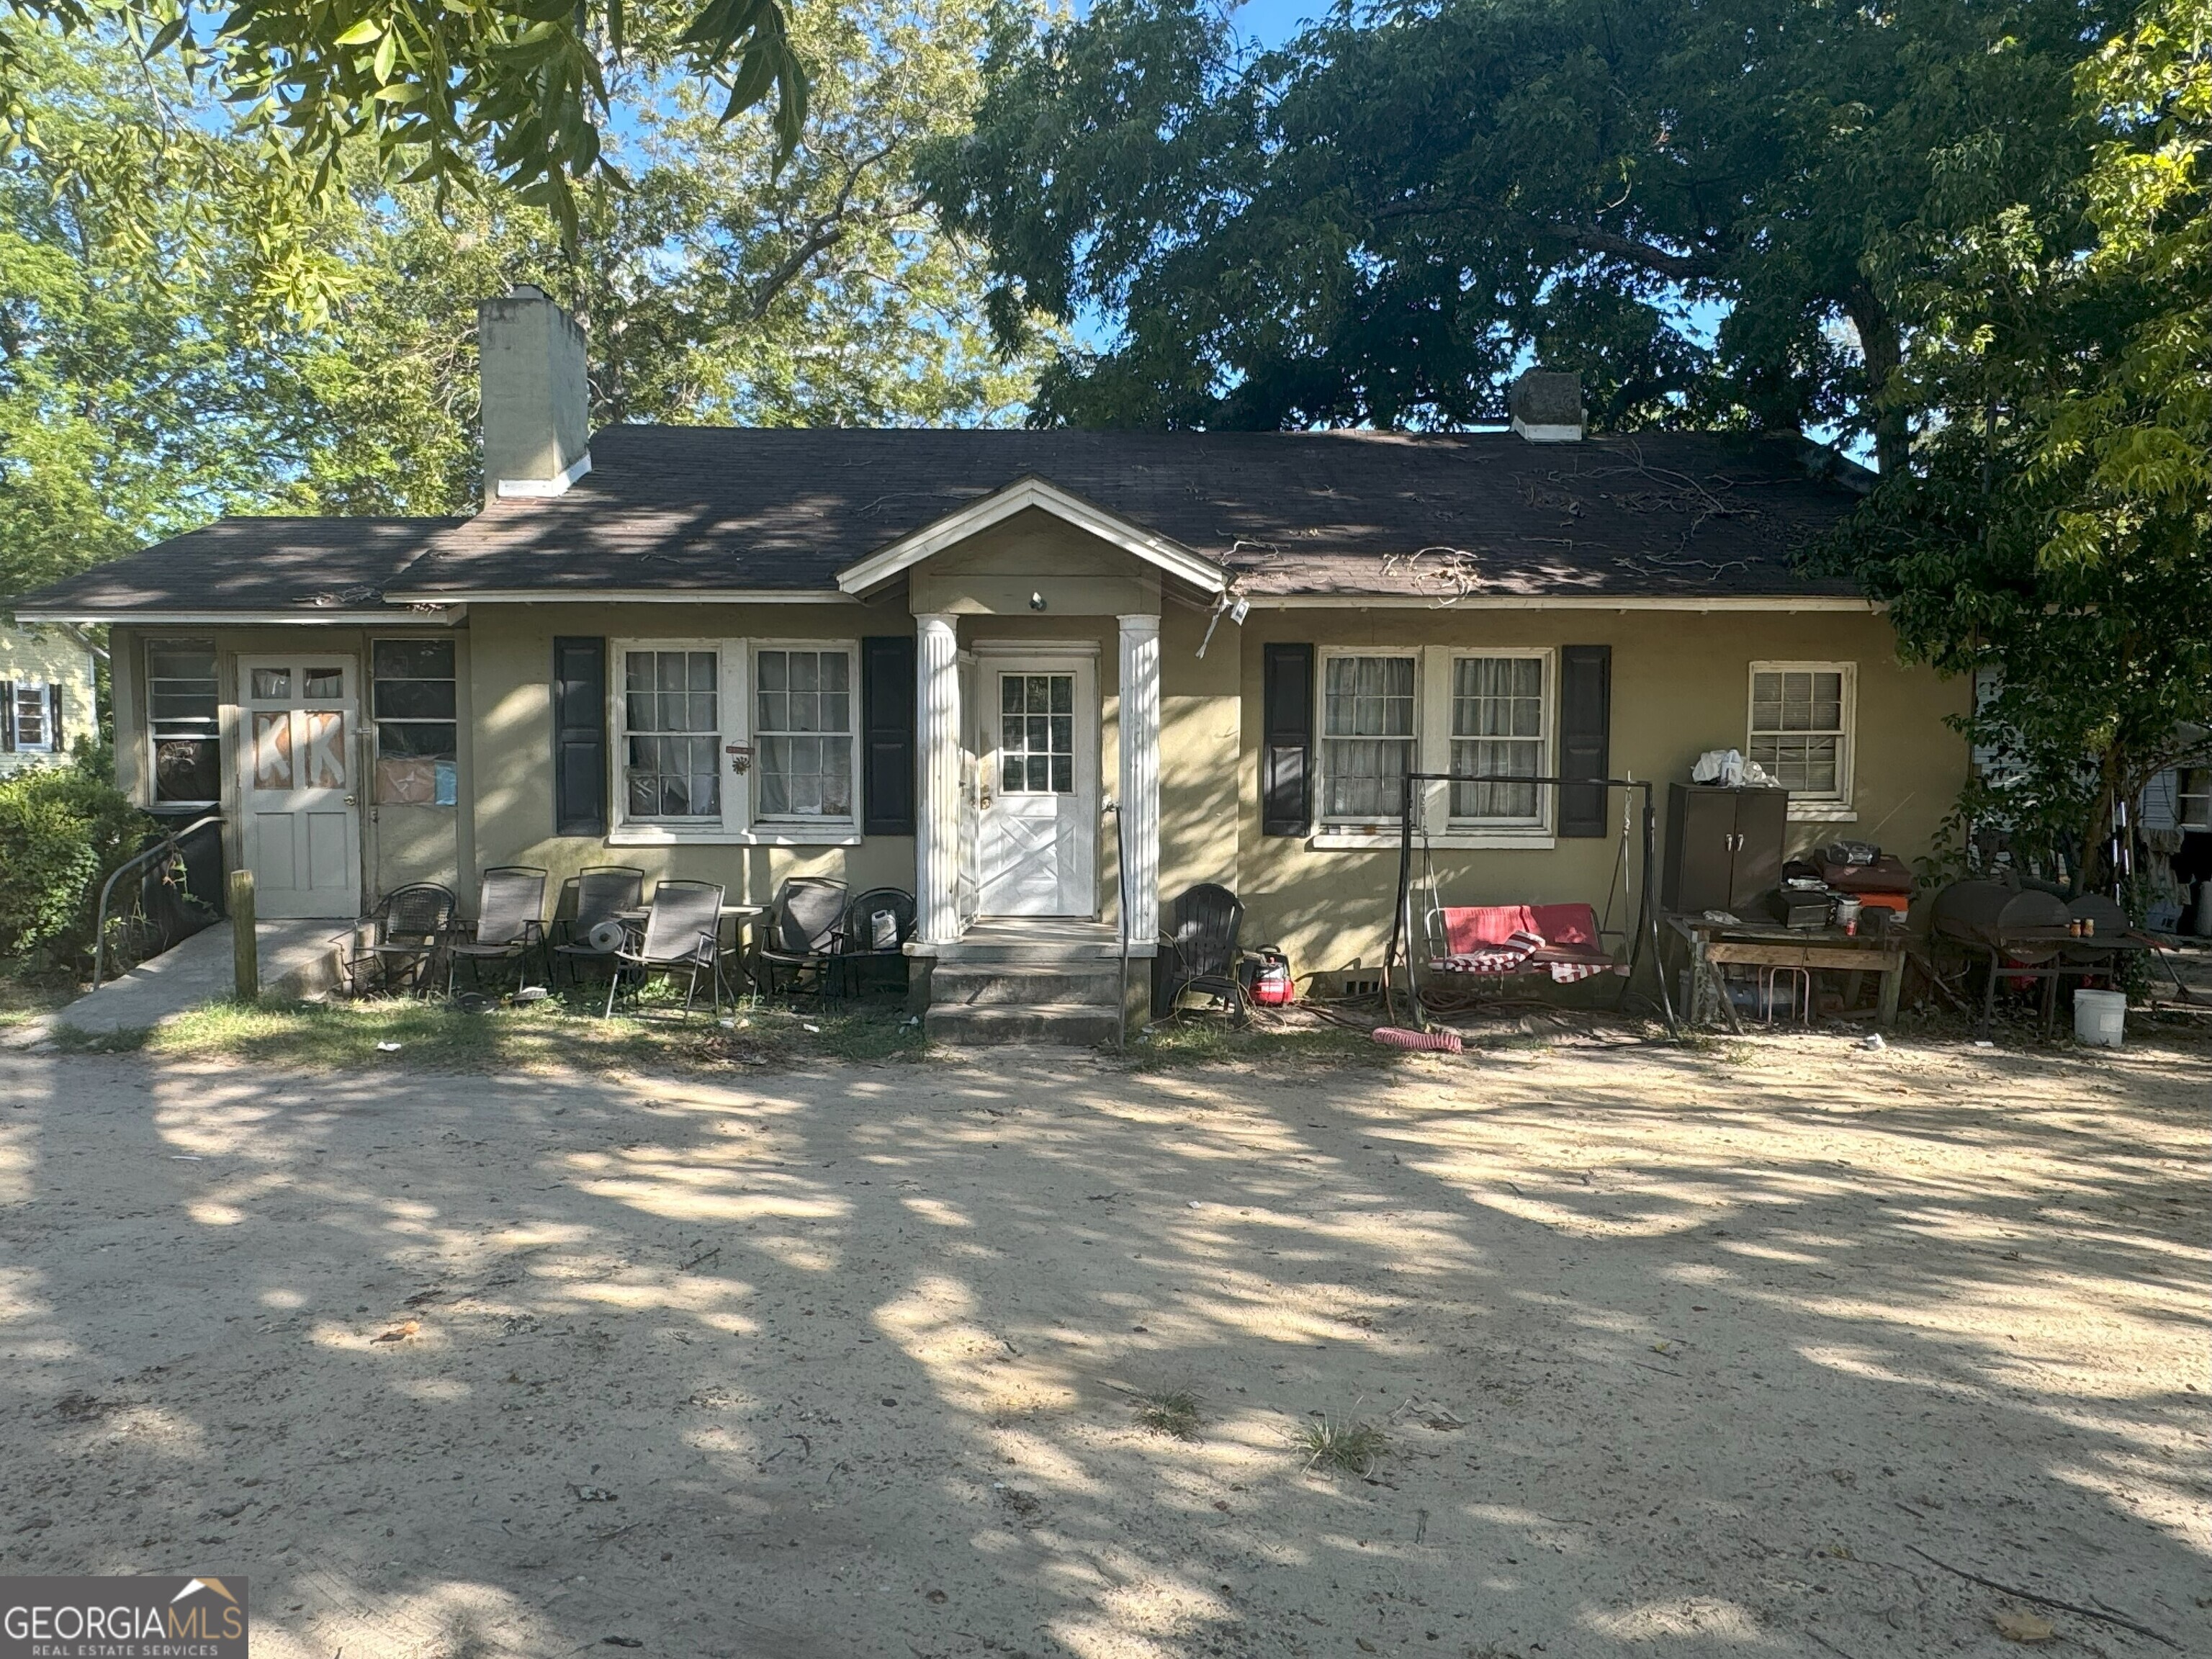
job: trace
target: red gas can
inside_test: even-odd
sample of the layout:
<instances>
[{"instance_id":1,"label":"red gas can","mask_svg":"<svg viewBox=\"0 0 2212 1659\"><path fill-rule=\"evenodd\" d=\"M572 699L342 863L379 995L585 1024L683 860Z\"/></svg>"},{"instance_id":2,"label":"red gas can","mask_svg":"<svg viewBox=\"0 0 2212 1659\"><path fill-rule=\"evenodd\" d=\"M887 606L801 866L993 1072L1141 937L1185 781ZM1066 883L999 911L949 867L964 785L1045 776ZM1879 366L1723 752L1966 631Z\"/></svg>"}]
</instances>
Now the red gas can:
<instances>
[{"instance_id":1,"label":"red gas can","mask_svg":"<svg viewBox=\"0 0 2212 1659\"><path fill-rule=\"evenodd\" d=\"M1253 970L1250 987L1251 1000L1257 1006L1285 1006L1295 1000L1295 986L1285 956L1273 947L1265 947L1258 952L1259 960Z\"/></svg>"}]
</instances>

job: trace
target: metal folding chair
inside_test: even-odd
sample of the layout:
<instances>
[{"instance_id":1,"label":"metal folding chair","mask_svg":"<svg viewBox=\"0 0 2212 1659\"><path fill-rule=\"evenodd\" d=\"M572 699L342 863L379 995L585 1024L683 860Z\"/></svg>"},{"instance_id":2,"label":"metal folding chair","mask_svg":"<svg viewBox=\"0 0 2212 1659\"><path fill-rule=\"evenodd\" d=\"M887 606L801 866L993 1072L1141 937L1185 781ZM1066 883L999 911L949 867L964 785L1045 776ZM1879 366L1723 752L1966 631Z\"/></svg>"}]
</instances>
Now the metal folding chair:
<instances>
[{"instance_id":1,"label":"metal folding chair","mask_svg":"<svg viewBox=\"0 0 2212 1659\"><path fill-rule=\"evenodd\" d=\"M761 963L763 988L772 995L779 989L778 969L789 973L791 990L800 991L800 982L810 971L815 975L814 994L826 995L833 989L838 953L843 936L848 890L844 883L824 878L791 878L782 883L772 902L757 954Z\"/></svg>"},{"instance_id":2,"label":"metal folding chair","mask_svg":"<svg viewBox=\"0 0 2212 1659\"><path fill-rule=\"evenodd\" d=\"M635 944L617 950L604 1015L611 1016L616 999L627 981L641 989L652 973L688 974L684 1013L688 1018L693 1006L698 979L703 969L709 977L713 1011L718 1017L724 988L719 935L725 888L721 884L695 881L666 880L656 885L641 936Z\"/></svg>"},{"instance_id":3,"label":"metal folding chair","mask_svg":"<svg viewBox=\"0 0 2212 1659\"><path fill-rule=\"evenodd\" d=\"M349 988L359 996L378 991L420 993L433 984L440 951L447 941L458 911L458 896L448 888L436 884L413 884L393 890L380 901L371 914L371 942L352 954L345 963Z\"/></svg>"},{"instance_id":4,"label":"metal folding chair","mask_svg":"<svg viewBox=\"0 0 2212 1659\"><path fill-rule=\"evenodd\" d=\"M548 872L536 866L497 866L484 871L480 884L478 914L474 924L458 923L447 948L447 995L454 994L459 963L466 960L471 969L471 990L481 990L481 969L487 962L514 962L519 983L526 969L529 952L537 948L550 977L542 918Z\"/></svg>"},{"instance_id":5,"label":"metal folding chair","mask_svg":"<svg viewBox=\"0 0 2212 1659\"><path fill-rule=\"evenodd\" d=\"M553 955L557 963L566 963L572 985L580 983L585 964L611 965L622 942L622 924L617 913L637 909L642 903L644 871L632 866L592 866L580 871L576 879L575 915L556 921Z\"/></svg>"}]
</instances>

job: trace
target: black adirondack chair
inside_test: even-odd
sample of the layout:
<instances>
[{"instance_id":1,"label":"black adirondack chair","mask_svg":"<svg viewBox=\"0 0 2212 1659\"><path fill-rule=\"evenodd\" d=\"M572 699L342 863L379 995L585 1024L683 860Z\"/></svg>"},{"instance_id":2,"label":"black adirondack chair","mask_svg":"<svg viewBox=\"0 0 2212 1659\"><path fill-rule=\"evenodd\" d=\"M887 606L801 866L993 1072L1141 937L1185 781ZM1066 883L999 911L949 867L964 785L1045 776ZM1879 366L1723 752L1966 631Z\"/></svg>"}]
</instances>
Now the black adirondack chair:
<instances>
[{"instance_id":1,"label":"black adirondack chair","mask_svg":"<svg viewBox=\"0 0 2212 1659\"><path fill-rule=\"evenodd\" d=\"M1186 992L1210 993L1224 1000L1235 1021L1241 1023L1247 1015L1245 993L1238 973L1241 959L1238 940L1244 906L1231 890L1216 884L1200 884L1187 890L1174 902L1172 927L1163 933L1154 965L1153 1014L1157 1019L1173 1013Z\"/></svg>"},{"instance_id":2,"label":"black adirondack chair","mask_svg":"<svg viewBox=\"0 0 2212 1659\"><path fill-rule=\"evenodd\" d=\"M840 965L846 975L848 990L865 988L872 977L891 978L890 969L896 969L896 984L902 988L907 975L902 946L915 936L918 910L914 895L894 886L866 890L848 905L840 945Z\"/></svg>"}]
</instances>

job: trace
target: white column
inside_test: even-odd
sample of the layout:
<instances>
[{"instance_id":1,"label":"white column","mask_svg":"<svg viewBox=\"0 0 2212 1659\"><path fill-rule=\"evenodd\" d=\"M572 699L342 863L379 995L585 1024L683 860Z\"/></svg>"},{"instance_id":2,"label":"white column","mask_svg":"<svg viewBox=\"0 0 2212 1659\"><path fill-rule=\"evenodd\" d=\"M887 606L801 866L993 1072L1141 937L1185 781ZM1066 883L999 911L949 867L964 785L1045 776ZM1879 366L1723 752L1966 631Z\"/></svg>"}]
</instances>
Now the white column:
<instances>
[{"instance_id":1,"label":"white column","mask_svg":"<svg viewBox=\"0 0 2212 1659\"><path fill-rule=\"evenodd\" d=\"M1119 702L1120 810L1129 939L1135 943L1151 944L1158 932L1160 855L1159 748L1161 712L1159 617L1156 613L1119 616Z\"/></svg>"},{"instance_id":2,"label":"white column","mask_svg":"<svg viewBox=\"0 0 2212 1659\"><path fill-rule=\"evenodd\" d=\"M917 934L922 943L939 945L956 942L960 935L958 895L960 848L960 707L957 617L948 613L928 613L916 616L919 790L916 818Z\"/></svg>"}]
</instances>

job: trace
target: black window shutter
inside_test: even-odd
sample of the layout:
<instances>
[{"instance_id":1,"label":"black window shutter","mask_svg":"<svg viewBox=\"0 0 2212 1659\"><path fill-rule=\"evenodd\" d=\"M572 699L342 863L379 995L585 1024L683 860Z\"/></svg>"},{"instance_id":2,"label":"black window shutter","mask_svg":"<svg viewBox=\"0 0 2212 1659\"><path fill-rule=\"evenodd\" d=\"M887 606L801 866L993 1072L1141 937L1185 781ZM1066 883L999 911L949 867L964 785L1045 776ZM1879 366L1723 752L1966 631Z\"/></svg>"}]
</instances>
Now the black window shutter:
<instances>
[{"instance_id":1,"label":"black window shutter","mask_svg":"<svg viewBox=\"0 0 2212 1659\"><path fill-rule=\"evenodd\" d=\"M1261 777L1262 831L1269 836L1303 836L1310 829L1315 650L1311 644L1267 644L1263 652L1263 723Z\"/></svg>"},{"instance_id":2,"label":"black window shutter","mask_svg":"<svg viewBox=\"0 0 2212 1659\"><path fill-rule=\"evenodd\" d=\"M605 836L608 830L607 792L608 765L606 722L607 648L605 638L557 635L553 642L555 831L562 836Z\"/></svg>"},{"instance_id":3,"label":"black window shutter","mask_svg":"<svg viewBox=\"0 0 2212 1659\"><path fill-rule=\"evenodd\" d=\"M49 719L49 734L52 748L56 754L67 753L63 728L63 686L58 683L52 683L48 688Z\"/></svg>"},{"instance_id":4,"label":"black window shutter","mask_svg":"<svg viewBox=\"0 0 2212 1659\"><path fill-rule=\"evenodd\" d=\"M16 747L15 685L12 681L0 680L0 752L14 752Z\"/></svg>"},{"instance_id":5,"label":"black window shutter","mask_svg":"<svg viewBox=\"0 0 2212 1659\"><path fill-rule=\"evenodd\" d=\"M906 836L915 834L917 662L914 635L867 637L861 640L864 763L864 835Z\"/></svg>"},{"instance_id":6,"label":"black window shutter","mask_svg":"<svg viewBox=\"0 0 2212 1659\"><path fill-rule=\"evenodd\" d=\"M1561 649L1560 775L1567 779L1604 779L1609 775L1610 646L1605 645L1569 645ZM1607 832L1607 790L1593 787L1563 787L1559 792L1559 836L1573 838L1603 837Z\"/></svg>"}]
</instances>

